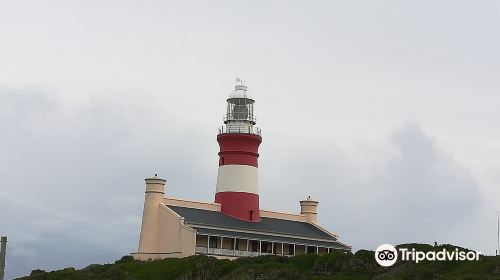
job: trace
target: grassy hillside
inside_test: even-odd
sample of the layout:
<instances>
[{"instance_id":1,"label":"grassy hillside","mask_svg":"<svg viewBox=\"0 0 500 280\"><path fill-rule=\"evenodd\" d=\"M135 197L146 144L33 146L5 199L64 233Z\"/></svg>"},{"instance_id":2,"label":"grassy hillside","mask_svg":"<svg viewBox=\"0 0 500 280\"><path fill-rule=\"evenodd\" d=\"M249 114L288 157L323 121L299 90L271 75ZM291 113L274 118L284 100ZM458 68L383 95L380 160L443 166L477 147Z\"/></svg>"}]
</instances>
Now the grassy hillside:
<instances>
[{"instance_id":1,"label":"grassy hillside","mask_svg":"<svg viewBox=\"0 0 500 280\"><path fill-rule=\"evenodd\" d=\"M52 279L56 280L105 279L113 280L180 279L269 279L380 279L500 279L500 257L481 257L479 261L447 262L421 262L417 264L410 262L399 262L389 268L380 267L374 260L374 251L360 250L354 254L350 253L336 252L320 256L314 255L302 255L291 258L276 256L266 256L242 258L233 261L227 260L218 260L212 257L202 256L194 256L181 259L169 259L147 262L135 261L130 257L124 257L113 264L98 265L94 264L80 270L69 268L57 271L49 272L38 270L33 271L30 276L19 278L26 280L41 280ZM453 251L453 246L440 246L436 247L420 244L408 244L399 246L418 248L418 250L439 250L445 247Z\"/></svg>"}]
</instances>

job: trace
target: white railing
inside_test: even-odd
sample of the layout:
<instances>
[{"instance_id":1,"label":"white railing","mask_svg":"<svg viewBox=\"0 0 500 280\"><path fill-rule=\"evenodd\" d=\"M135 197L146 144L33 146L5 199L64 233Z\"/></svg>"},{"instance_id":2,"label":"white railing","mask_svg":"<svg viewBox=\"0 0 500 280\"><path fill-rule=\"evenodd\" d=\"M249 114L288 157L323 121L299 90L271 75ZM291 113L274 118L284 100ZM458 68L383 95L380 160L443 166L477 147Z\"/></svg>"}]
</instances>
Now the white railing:
<instances>
[{"instance_id":1,"label":"white railing","mask_svg":"<svg viewBox=\"0 0 500 280\"><path fill-rule=\"evenodd\" d=\"M198 246L195 248L195 252L199 254L217 255L226 256L232 256L241 257L254 256L269 255L273 255L273 253L261 252L248 251L236 250L228 249L214 248L210 248ZM284 254L284 256L289 257L293 257L293 254ZM281 253L275 253L275 255L281 255Z\"/></svg>"},{"instance_id":2,"label":"white railing","mask_svg":"<svg viewBox=\"0 0 500 280\"><path fill-rule=\"evenodd\" d=\"M236 257L252 256L267 255L271 253L262 253L250 251L245 251L226 249L216 248L198 247L198 245L195 249L195 252L199 254L217 255L228 256L238 256Z\"/></svg>"},{"instance_id":3,"label":"white railing","mask_svg":"<svg viewBox=\"0 0 500 280\"><path fill-rule=\"evenodd\" d=\"M261 129L257 127L239 126L235 126L233 125L228 128L223 126L218 128L218 134L231 133L251 134L257 135L261 136Z\"/></svg>"},{"instance_id":4,"label":"white railing","mask_svg":"<svg viewBox=\"0 0 500 280\"><path fill-rule=\"evenodd\" d=\"M207 254L208 252L208 248L206 247L196 247L195 250L196 253Z\"/></svg>"}]
</instances>

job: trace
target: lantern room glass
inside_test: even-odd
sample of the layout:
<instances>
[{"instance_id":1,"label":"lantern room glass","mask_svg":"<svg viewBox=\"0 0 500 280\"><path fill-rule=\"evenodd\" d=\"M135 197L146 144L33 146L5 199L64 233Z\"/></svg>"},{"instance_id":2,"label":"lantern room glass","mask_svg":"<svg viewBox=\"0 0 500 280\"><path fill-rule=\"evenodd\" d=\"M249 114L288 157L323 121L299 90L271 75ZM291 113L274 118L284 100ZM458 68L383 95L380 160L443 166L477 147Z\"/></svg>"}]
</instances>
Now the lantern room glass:
<instances>
[{"instance_id":1,"label":"lantern room glass","mask_svg":"<svg viewBox=\"0 0 500 280\"><path fill-rule=\"evenodd\" d=\"M225 118L225 124L228 121L248 121L255 125L254 109L253 108L254 102L252 99L244 98L231 98L227 100L227 110Z\"/></svg>"}]
</instances>

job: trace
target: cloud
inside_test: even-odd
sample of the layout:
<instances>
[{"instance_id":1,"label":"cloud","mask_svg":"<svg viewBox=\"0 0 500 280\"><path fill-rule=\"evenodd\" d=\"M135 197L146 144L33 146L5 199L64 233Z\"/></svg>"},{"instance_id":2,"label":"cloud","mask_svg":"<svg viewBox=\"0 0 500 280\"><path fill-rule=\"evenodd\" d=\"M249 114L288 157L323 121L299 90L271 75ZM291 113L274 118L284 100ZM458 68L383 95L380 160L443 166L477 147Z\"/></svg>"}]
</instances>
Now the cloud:
<instances>
[{"instance_id":1,"label":"cloud","mask_svg":"<svg viewBox=\"0 0 500 280\"><path fill-rule=\"evenodd\" d=\"M416 123L409 123L394 132L392 136L392 142L399 154L387 162L382 170L368 184L376 190L373 195L379 198L372 207L370 212L379 218L374 219L381 224L387 225L399 231L391 233L380 229L381 235L399 241L405 239L432 240L432 238L444 238L443 234L449 234L449 229L457 225L458 220L469 219L480 207L482 199L478 184L471 171L438 148L432 139L425 135Z\"/></svg>"},{"instance_id":2,"label":"cloud","mask_svg":"<svg viewBox=\"0 0 500 280\"><path fill-rule=\"evenodd\" d=\"M480 212L483 199L477 182L470 170L445 152L413 122L409 122L392 132L385 147L379 147L378 156L362 159L362 153L353 154L332 145L312 146L305 144L308 154L303 154L296 149L291 153L278 152L283 158L272 164L270 170L261 170L264 191L263 201L274 209L284 208L290 211L298 211L298 200L310 195L319 200L319 215L320 223L341 235L342 240L358 248L373 248L384 242L400 243L405 242L428 242L456 239L456 233L465 230L465 226L476 224L475 220ZM287 194L287 200L277 200L283 193ZM296 207L290 208L290 203L294 203Z\"/></svg>"},{"instance_id":3,"label":"cloud","mask_svg":"<svg viewBox=\"0 0 500 280\"><path fill-rule=\"evenodd\" d=\"M7 266L7 277L27 275L34 268L50 270L69 266L82 267L92 263L110 262L136 250L141 220L144 186L143 178L158 173L167 180L166 194L176 197L208 201L213 199L217 166L217 145L212 132L198 129L199 124L169 115L145 92L123 93L106 97L94 96L75 105L60 95L35 89L17 89L0 87L1 116L0 129L8 132L0 141L0 206L2 233L9 236L9 250ZM408 123L392 132L385 146L373 148L369 155L363 150L352 153L329 142L297 135L295 140L265 141L261 150L260 169L260 191L262 208L293 212L299 212L298 200L310 195L319 200L319 217L321 225L340 234L342 241L360 248L371 248L383 242L431 242L435 240L467 240L464 224L473 223L479 227L483 225L477 218L483 200L476 181L469 170L449 155L415 123Z\"/></svg>"},{"instance_id":4,"label":"cloud","mask_svg":"<svg viewBox=\"0 0 500 280\"><path fill-rule=\"evenodd\" d=\"M0 130L6 132L0 140L0 210L1 230L9 239L7 278L25 275L35 268L54 269L69 266L81 267L93 263L109 262L136 250L138 240L144 192L144 178L158 173L168 179L167 190L170 195L203 199L213 196L214 180L209 174L216 171L216 152L212 153L205 143L213 137L189 122L169 115L144 92L108 97L95 96L74 106L71 101L53 92L34 89L19 89L0 87L0 108L3 115L0 121ZM205 168L214 165L213 170Z\"/></svg>"}]
</instances>

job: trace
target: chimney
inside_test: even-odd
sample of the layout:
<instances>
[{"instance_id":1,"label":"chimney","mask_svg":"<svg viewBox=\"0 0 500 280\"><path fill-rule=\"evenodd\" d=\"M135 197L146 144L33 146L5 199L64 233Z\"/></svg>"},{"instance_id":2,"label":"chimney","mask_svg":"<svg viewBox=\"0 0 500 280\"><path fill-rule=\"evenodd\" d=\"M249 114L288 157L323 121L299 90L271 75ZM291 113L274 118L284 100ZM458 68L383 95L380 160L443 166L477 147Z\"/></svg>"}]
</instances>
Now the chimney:
<instances>
[{"instance_id":1,"label":"chimney","mask_svg":"<svg viewBox=\"0 0 500 280\"><path fill-rule=\"evenodd\" d=\"M6 250L7 241L7 237L1 237L0 242L0 280L3 280L4 278L5 268Z\"/></svg>"},{"instance_id":2,"label":"chimney","mask_svg":"<svg viewBox=\"0 0 500 280\"><path fill-rule=\"evenodd\" d=\"M301 209L300 214L305 215L306 219L307 222L312 223L317 223L317 209L318 201L313 201L309 195L308 198L305 200L300 201L300 203Z\"/></svg>"},{"instance_id":3,"label":"chimney","mask_svg":"<svg viewBox=\"0 0 500 280\"><path fill-rule=\"evenodd\" d=\"M157 253L158 248L160 248L159 244L160 240L159 218L160 212L160 205L164 198L164 191L166 180L159 178L156 173L154 177L145 179L146 183L145 199L139 244L138 253Z\"/></svg>"}]
</instances>

